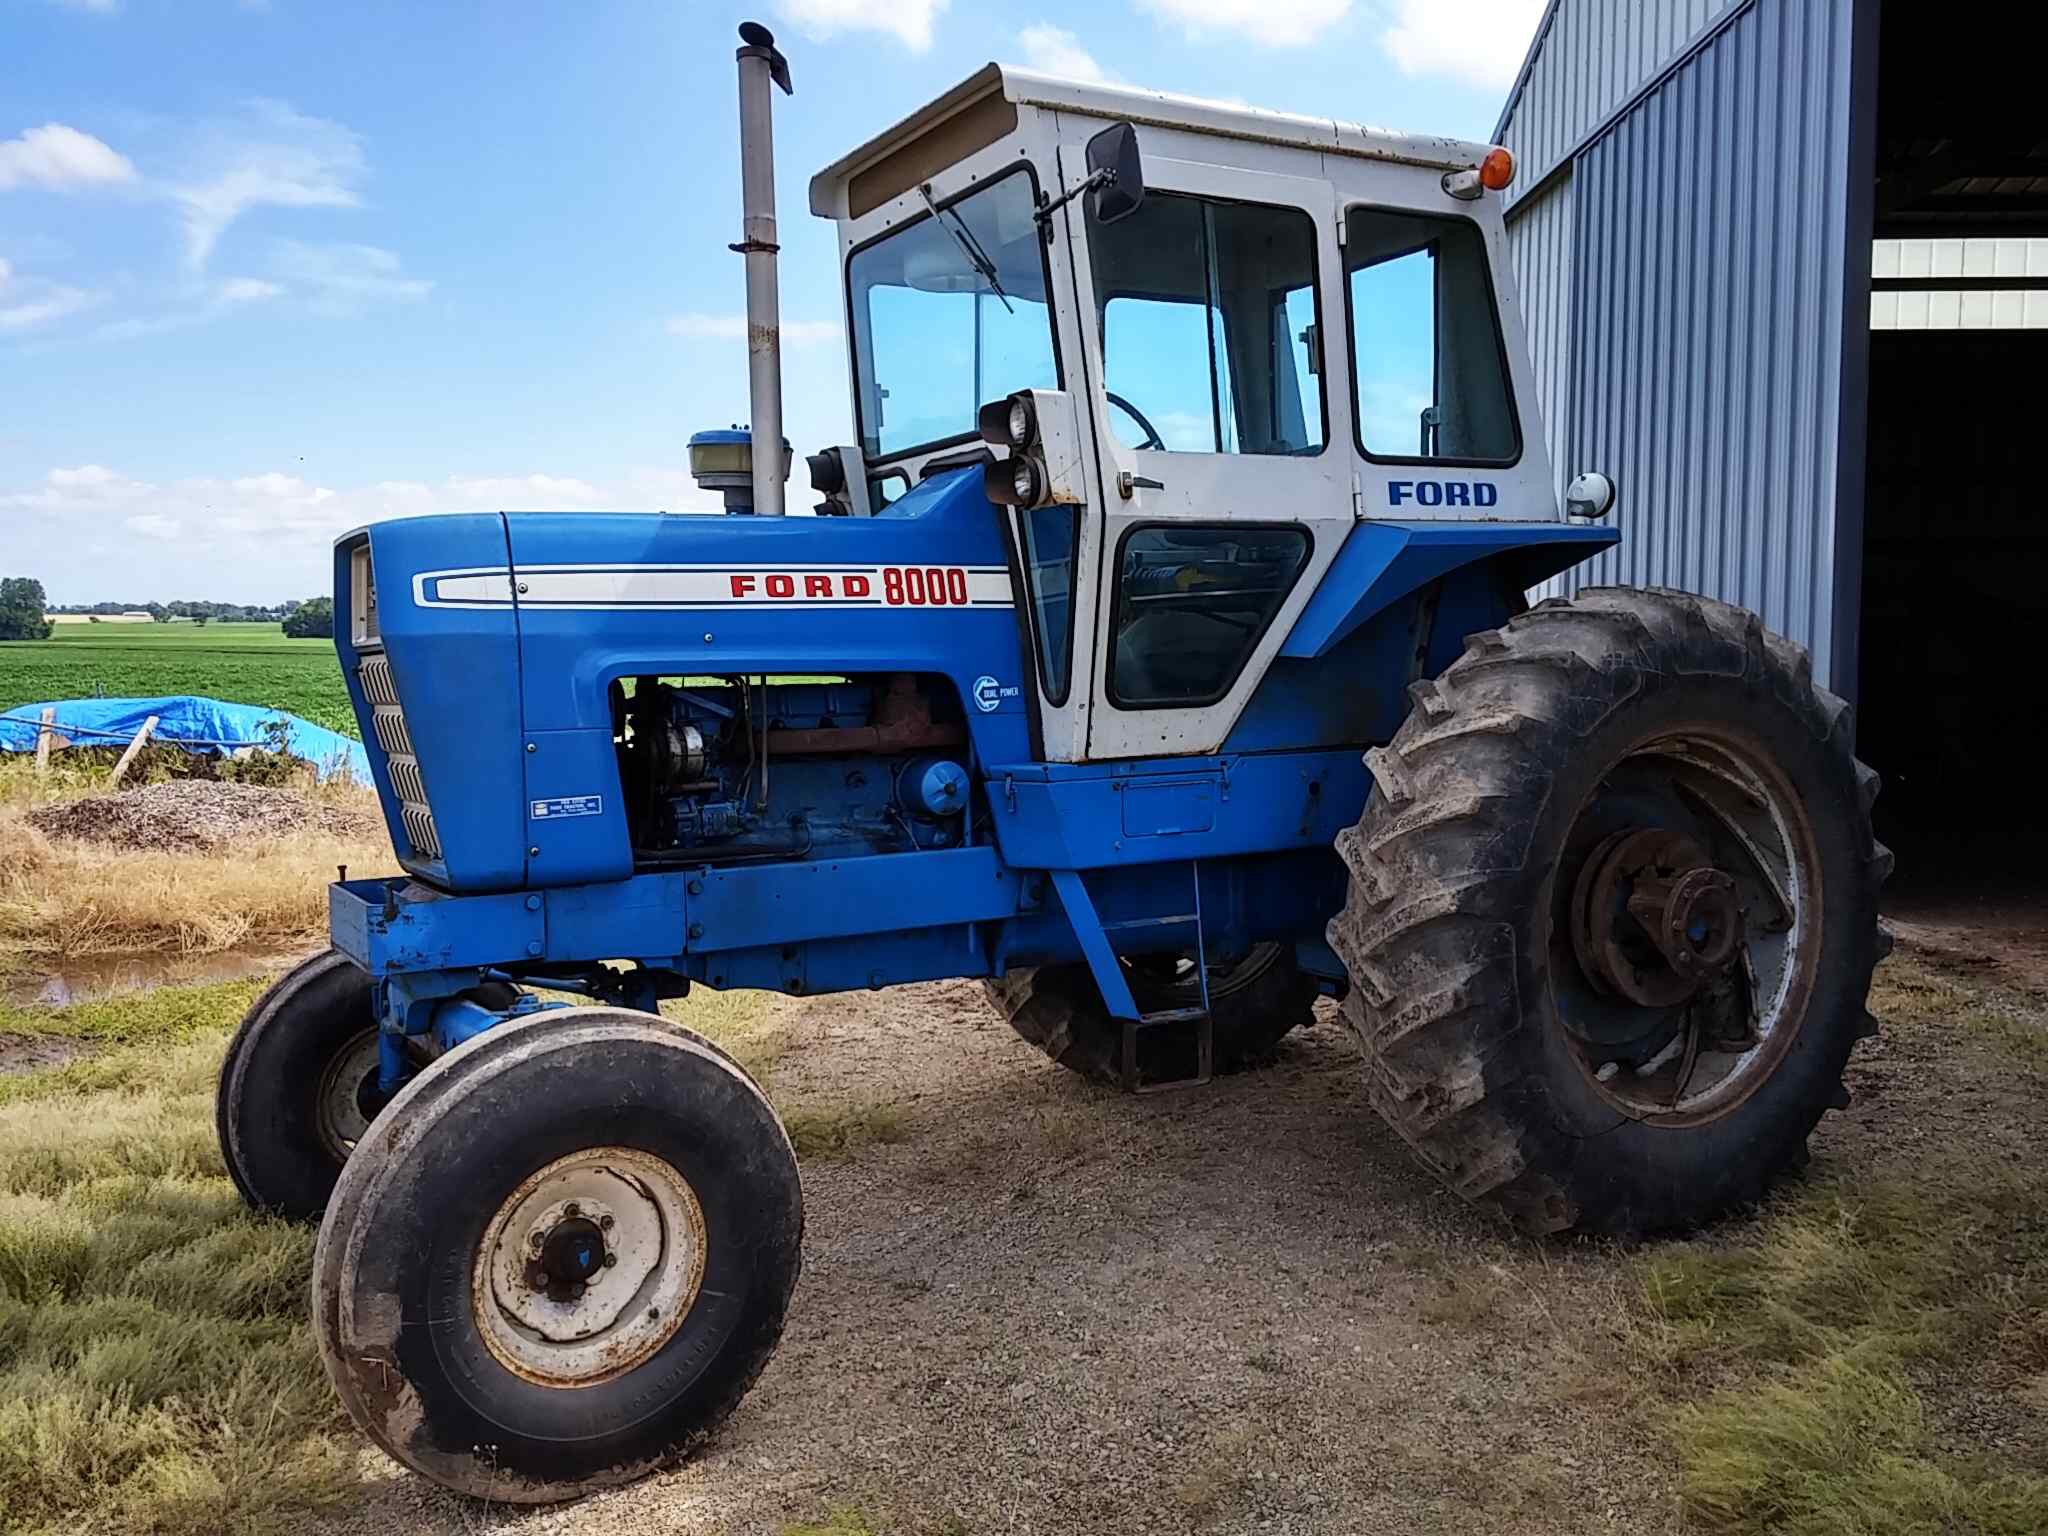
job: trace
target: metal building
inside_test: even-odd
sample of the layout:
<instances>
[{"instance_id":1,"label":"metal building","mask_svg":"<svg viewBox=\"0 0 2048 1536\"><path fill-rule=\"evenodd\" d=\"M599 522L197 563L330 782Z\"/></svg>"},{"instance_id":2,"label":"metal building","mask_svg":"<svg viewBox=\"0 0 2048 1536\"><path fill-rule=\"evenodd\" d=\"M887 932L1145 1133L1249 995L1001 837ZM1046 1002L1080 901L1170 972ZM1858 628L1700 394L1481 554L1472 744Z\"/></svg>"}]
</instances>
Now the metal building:
<instances>
[{"instance_id":1,"label":"metal building","mask_svg":"<svg viewBox=\"0 0 2048 1536\"><path fill-rule=\"evenodd\" d=\"M1559 476L1600 468L1617 480L1622 546L1571 580L1666 584L1743 603L1811 649L1818 675L1859 705L1859 749L1886 774L1894 834L1936 836L1940 814L2002 794L1998 838L2010 849L2016 820L2038 839L2043 819L2011 734L2048 704L2029 651L2048 587L2048 543L2028 462L2048 345L2048 135L2032 112L2040 52L2029 8L1901 0L1550 0L1495 134L1517 156L1508 212L1510 249L1524 301L1547 435Z\"/></svg>"}]
</instances>

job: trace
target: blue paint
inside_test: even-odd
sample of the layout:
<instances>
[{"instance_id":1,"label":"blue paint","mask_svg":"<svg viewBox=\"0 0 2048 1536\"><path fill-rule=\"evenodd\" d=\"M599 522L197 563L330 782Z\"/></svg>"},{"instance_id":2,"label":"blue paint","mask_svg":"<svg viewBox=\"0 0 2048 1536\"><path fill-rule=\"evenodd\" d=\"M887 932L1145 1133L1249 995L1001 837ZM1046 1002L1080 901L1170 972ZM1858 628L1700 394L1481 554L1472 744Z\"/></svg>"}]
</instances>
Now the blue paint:
<instances>
[{"instance_id":1,"label":"blue paint","mask_svg":"<svg viewBox=\"0 0 2048 1536\"><path fill-rule=\"evenodd\" d=\"M1407 523L1370 521L1355 526L1281 648L1282 656L1311 657L1325 654L1349 633L1403 597L1450 571L1482 561L1497 571L1502 590L1520 592L1618 542L1619 533L1612 528L1566 523L1519 524L1484 522Z\"/></svg>"},{"instance_id":2,"label":"blue paint","mask_svg":"<svg viewBox=\"0 0 2048 1536\"><path fill-rule=\"evenodd\" d=\"M445 1049L508 1018L475 989L495 977L570 988L644 1009L688 984L806 994L944 977L996 976L1016 966L1087 963L1114 1015L1136 1017L1122 959L1156 953L1220 955L1279 940L1333 991L1344 977L1320 936L1346 885L1333 839L1357 820L1371 784L1361 753L1399 727L1409 677L1448 665L1468 632L1503 622L1521 588L1614 541L1613 531L1555 524L1365 523L1354 528L1220 753L1067 765L1033 756L1027 606L1013 586L1002 524L971 469L934 475L873 519L521 514L403 520L371 529L384 654L440 838L439 858L410 851L389 756L370 731L370 766L411 879L342 882L329 890L333 942L372 975L387 1038L430 1033ZM348 636L337 643L359 718L370 718L358 656ZM351 539L336 555L345 615Z\"/></svg>"}]
</instances>

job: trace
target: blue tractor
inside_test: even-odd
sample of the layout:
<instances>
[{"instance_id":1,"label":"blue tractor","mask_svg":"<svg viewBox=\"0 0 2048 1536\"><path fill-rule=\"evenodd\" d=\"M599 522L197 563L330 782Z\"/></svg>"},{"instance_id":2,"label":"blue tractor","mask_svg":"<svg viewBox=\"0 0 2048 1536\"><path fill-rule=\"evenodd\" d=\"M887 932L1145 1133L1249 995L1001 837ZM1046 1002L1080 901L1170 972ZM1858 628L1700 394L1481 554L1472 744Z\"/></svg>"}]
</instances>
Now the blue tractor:
<instances>
[{"instance_id":1,"label":"blue tractor","mask_svg":"<svg viewBox=\"0 0 2048 1536\"><path fill-rule=\"evenodd\" d=\"M766 31L749 25L739 49L753 428L697 436L692 467L730 515L490 513L385 521L335 548L337 645L403 875L331 886L332 950L286 976L253 1008L223 1068L218 1121L228 1167L252 1206L322 1223L313 1310L328 1370L356 1423L395 1457L444 1484L501 1500L548 1501L631 1478L684 1452L734 1408L775 1349L800 1266L802 1191L788 1137L754 1081L658 1005L708 986L812 994L975 976L1017 1031L1071 1071L1140 1092L1254 1064L1331 997L1359 1039L1372 1102L1447 1185L1533 1234L1685 1229L1759 1197L1834 1105L1881 951L1872 774L1853 757L1851 713L1755 615L1676 591L1603 588L1529 605L1524 594L1616 541L1605 477L1556 473L1541 432L1497 204L1513 166L1502 149L988 67L817 176L810 201L840 232L858 441L809 460L816 515L785 516L768 102L789 71Z\"/></svg>"}]
</instances>

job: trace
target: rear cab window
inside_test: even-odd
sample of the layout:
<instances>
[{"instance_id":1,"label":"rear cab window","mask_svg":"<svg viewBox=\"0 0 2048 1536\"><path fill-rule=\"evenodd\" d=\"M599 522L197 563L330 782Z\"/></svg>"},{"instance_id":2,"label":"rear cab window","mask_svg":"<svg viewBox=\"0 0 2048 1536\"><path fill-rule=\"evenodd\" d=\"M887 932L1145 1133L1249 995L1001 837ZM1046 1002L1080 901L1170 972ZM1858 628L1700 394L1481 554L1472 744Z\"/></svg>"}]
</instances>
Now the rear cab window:
<instances>
[{"instance_id":1,"label":"rear cab window","mask_svg":"<svg viewBox=\"0 0 2048 1536\"><path fill-rule=\"evenodd\" d=\"M1521 443L1509 385L1507 361L1483 236L1470 220L1353 206L1347 213L1344 246L1355 416L1361 453L1377 461L1507 466L1519 460Z\"/></svg>"}]
</instances>

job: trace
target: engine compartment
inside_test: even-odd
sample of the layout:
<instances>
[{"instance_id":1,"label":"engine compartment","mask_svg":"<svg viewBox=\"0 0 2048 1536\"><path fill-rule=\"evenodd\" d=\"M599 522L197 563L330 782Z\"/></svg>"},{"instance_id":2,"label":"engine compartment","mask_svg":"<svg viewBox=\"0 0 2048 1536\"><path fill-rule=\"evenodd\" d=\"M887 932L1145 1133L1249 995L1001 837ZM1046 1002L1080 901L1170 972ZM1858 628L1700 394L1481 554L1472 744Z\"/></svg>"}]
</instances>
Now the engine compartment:
<instances>
[{"instance_id":1,"label":"engine compartment","mask_svg":"<svg viewBox=\"0 0 2048 1536\"><path fill-rule=\"evenodd\" d=\"M967 769L967 734L958 696L943 677L898 673L818 678L711 677L627 679L611 686L612 725L637 868L904 852L955 847L969 840L975 797Z\"/></svg>"}]
</instances>

